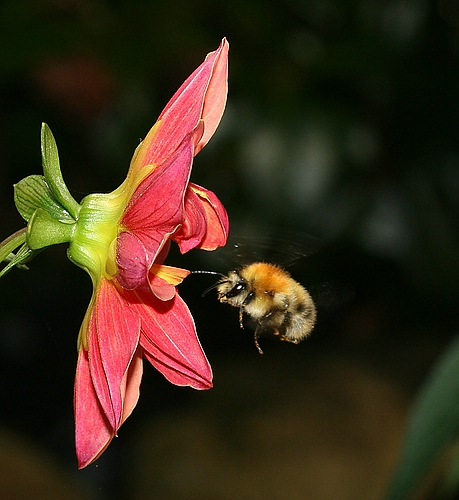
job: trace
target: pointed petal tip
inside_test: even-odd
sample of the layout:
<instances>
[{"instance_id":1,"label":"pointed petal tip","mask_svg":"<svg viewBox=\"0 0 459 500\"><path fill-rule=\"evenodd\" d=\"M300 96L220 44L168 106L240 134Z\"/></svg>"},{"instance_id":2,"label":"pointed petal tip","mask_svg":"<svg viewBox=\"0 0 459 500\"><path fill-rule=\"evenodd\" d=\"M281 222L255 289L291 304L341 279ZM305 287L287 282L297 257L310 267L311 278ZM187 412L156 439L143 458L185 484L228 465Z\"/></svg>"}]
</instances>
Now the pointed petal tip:
<instances>
[{"instance_id":1,"label":"pointed petal tip","mask_svg":"<svg viewBox=\"0 0 459 500\"><path fill-rule=\"evenodd\" d=\"M171 383L180 387L190 387L196 390L210 390L213 386L213 376L209 365L205 366L200 369L190 369L170 357L168 358L158 349L149 345L145 351L145 358Z\"/></svg>"},{"instance_id":2,"label":"pointed petal tip","mask_svg":"<svg viewBox=\"0 0 459 500\"><path fill-rule=\"evenodd\" d=\"M206 60L213 56L216 56L222 53L227 53L229 49L229 44L226 37L223 37L217 49L208 53L205 59Z\"/></svg>"},{"instance_id":3,"label":"pointed petal tip","mask_svg":"<svg viewBox=\"0 0 459 500\"><path fill-rule=\"evenodd\" d=\"M194 389L199 390L209 390L213 388L213 381L211 380L209 381L204 381L206 382L199 385L193 386L192 386Z\"/></svg>"},{"instance_id":4,"label":"pointed petal tip","mask_svg":"<svg viewBox=\"0 0 459 500\"><path fill-rule=\"evenodd\" d=\"M229 50L229 43L226 37L225 36L222 40L220 45L222 48L223 49L227 51Z\"/></svg>"},{"instance_id":5,"label":"pointed petal tip","mask_svg":"<svg viewBox=\"0 0 459 500\"><path fill-rule=\"evenodd\" d=\"M228 50L229 48L229 43L226 37L225 35L221 40L220 45L217 50L223 49Z\"/></svg>"},{"instance_id":6,"label":"pointed petal tip","mask_svg":"<svg viewBox=\"0 0 459 500\"><path fill-rule=\"evenodd\" d=\"M108 447L116 433L107 427L98 430L97 432L98 422L96 422L91 429L83 433L85 435L81 436L77 428L76 439L76 449L77 465L79 470L84 468L93 463L101 456Z\"/></svg>"},{"instance_id":7,"label":"pointed petal tip","mask_svg":"<svg viewBox=\"0 0 459 500\"><path fill-rule=\"evenodd\" d=\"M77 464L78 470L83 469L92 464L102 455L109 445L115 434L113 434L103 448L98 452L96 454L92 453L85 453L77 449Z\"/></svg>"}]
</instances>

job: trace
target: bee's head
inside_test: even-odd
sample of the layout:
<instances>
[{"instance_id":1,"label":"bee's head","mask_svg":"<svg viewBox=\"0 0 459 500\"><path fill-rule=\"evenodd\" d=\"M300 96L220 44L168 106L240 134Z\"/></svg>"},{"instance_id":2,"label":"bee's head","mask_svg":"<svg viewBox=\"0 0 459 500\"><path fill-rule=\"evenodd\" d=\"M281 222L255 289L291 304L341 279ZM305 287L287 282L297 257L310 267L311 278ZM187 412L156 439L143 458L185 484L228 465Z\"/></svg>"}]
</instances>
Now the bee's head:
<instances>
[{"instance_id":1,"label":"bee's head","mask_svg":"<svg viewBox=\"0 0 459 500\"><path fill-rule=\"evenodd\" d=\"M231 271L230 273L216 284L219 302L227 302L233 306L240 307L244 302L249 292L248 287L248 282L236 271Z\"/></svg>"}]
</instances>

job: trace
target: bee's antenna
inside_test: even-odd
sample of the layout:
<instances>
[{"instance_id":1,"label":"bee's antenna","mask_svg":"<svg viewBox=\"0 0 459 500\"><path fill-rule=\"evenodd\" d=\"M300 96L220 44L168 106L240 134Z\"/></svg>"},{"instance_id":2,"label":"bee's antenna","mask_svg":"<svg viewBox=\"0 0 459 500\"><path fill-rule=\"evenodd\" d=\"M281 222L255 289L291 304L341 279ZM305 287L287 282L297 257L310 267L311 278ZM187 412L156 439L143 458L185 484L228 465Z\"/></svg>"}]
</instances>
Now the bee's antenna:
<instances>
[{"instance_id":1,"label":"bee's antenna","mask_svg":"<svg viewBox=\"0 0 459 500\"><path fill-rule=\"evenodd\" d=\"M225 275L221 273L213 271L201 270L194 270L196 271L191 271L191 274L207 274L220 276L222 278L226 277L225 276ZM219 281L208 288L202 293L202 297L203 297L210 291L218 287L220 284L228 282L227 280L219 280Z\"/></svg>"},{"instance_id":2,"label":"bee's antenna","mask_svg":"<svg viewBox=\"0 0 459 500\"><path fill-rule=\"evenodd\" d=\"M190 274L205 274L218 275L222 277L226 276L225 275L221 273L213 271L201 270L195 270L190 272L192 273Z\"/></svg>"},{"instance_id":3,"label":"bee's antenna","mask_svg":"<svg viewBox=\"0 0 459 500\"><path fill-rule=\"evenodd\" d=\"M203 297L210 291L216 288L222 284L224 283L228 283L230 281L228 280L219 280L219 281L208 288L202 293L202 297ZM218 274L220 273L215 273ZM224 276L223 274L222 276Z\"/></svg>"}]
</instances>

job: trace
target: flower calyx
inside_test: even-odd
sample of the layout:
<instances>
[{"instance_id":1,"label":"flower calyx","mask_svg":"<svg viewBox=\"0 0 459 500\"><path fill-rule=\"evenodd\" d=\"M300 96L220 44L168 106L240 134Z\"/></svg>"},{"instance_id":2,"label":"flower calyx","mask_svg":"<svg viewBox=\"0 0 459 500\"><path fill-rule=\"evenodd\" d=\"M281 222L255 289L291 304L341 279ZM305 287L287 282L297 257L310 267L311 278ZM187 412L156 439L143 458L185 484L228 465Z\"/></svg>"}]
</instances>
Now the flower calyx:
<instances>
[{"instance_id":1,"label":"flower calyx","mask_svg":"<svg viewBox=\"0 0 459 500\"><path fill-rule=\"evenodd\" d=\"M0 277L7 273L13 266L25 268L24 264L35 256L37 252L48 246L61 243L70 242L73 236L80 210L80 206L71 195L64 182L61 173L57 147L53 134L47 125L43 122L41 130L41 146L43 169L44 175L31 175L18 182L14 187L14 199L16 207L20 214L27 223L27 227L18 231L0 243L0 262L7 262L6 266L0 271Z\"/></svg>"}]
</instances>

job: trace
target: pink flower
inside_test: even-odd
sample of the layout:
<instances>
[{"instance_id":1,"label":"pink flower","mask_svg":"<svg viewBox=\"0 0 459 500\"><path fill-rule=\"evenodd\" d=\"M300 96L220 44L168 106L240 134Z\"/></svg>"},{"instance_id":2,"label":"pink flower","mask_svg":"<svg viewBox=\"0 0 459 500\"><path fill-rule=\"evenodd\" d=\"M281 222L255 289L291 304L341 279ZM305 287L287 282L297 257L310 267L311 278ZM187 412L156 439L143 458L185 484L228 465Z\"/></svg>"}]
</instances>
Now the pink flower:
<instances>
[{"instance_id":1,"label":"pink flower","mask_svg":"<svg viewBox=\"0 0 459 500\"><path fill-rule=\"evenodd\" d=\"M194 248L212 250L226 243L229 226L225 209L213 193L189 181L193 158L207 143L215 131L222 116L226 101L228 44L225 38L218 49L210 54L182 85L164 109L156 123L134 153L126 180L114 193L89 195L82 201L69 250L70 259L88 271L93 281L93 295L79 334L79 355L76 374L74 399L76 430L76 451L80 469L97 459L109 444L138 401L143 359L147 359L173 384L201 389L212 388L212 371L198 340L192 315L177 292L176 286L188 275L188 271L164 265L171 241L177 242L182 253Z\"/></svg>"}]
</instances>

